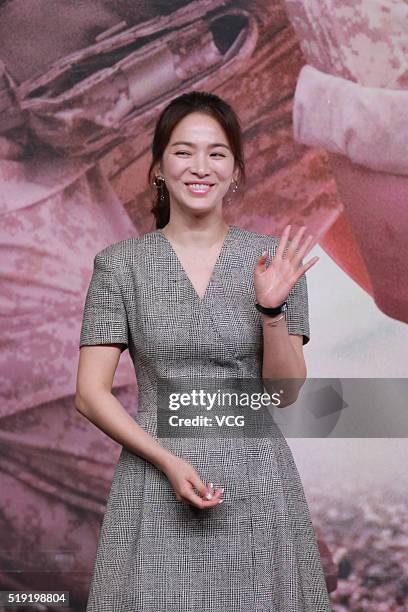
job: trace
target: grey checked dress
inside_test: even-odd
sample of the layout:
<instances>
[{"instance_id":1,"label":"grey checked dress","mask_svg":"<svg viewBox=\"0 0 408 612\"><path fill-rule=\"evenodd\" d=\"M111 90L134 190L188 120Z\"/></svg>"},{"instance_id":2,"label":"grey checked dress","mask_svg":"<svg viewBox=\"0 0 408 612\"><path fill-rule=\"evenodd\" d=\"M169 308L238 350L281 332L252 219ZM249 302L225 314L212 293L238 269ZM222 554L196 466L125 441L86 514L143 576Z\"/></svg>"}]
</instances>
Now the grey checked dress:
<instances>
[{"instance_id":1,"label":"grey checked dress","mask_svg":"<svg viewBox=\"0 0 408 612\"><path fill-rule=\"evenodd\" d=\"M93 274L86 298L79 346L121 342L127 346L135 368L139 392L136 422L173 453L191 463L203 481L224 486L223 503L204 511L177 500L174 490L164 474L148 461L123 447L116 467L99 538L87 608L87 612L324 612L332 610L305 495L292 454L282 433L261 437L157 437L157 380L188 377L261 378L263 342L261 314L256 310L253 271L257 259L266 247L269 252L268 263L277 248L278 238L230 225L208 286L202 300L198 295L168 239L158 230L112 244L95 255ZM303 335L303 344L309 341L307 285L303 274L291 290L285 315L289 333Z\"/></svg>"}]
</instances>

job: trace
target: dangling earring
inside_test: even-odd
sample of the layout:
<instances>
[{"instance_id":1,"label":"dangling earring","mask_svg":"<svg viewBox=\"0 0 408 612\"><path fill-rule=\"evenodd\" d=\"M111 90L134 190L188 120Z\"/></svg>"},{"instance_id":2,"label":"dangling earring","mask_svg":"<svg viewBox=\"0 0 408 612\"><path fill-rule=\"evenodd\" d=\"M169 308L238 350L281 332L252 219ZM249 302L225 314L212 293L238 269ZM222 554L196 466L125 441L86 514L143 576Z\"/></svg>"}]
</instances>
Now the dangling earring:
<instances>
[{"instance_id":1,"label":"dangling earring","mask_svg":"<svg viewBox=\"0 0 408 612\"><path fill-rule=\"evenodd\" d=\"M238 183L234 178L233 183L234 183L233 185L232 192L235 193L238 189ZM226 200L225 204L230 204L232 200L232 198L230 197Z\"/></svg>"},{"instance_id":2,"label":"dangling earring","mask_svg":"<svg viewBox=\"0 0 408 612\"><path fill-rule=\"evenodd\" d=\"M159 176L158 176L154 178L153 184L157 187L155 188L160 189L160 196L159 196L161 201L164 201L165 198L164 193L164 189L165 181L163 177Z\"/></svg>"}]
</instances>

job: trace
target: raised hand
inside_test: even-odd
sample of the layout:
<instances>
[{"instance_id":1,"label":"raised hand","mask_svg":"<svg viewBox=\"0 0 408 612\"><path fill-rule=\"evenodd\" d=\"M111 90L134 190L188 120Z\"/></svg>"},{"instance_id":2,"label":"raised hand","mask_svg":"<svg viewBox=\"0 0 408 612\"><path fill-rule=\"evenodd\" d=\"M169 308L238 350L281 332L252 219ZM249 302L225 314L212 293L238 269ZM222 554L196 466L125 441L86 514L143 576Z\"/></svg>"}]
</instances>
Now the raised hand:
<instances>
[{"instance_id":1,"label":"raised hand","mask_svg":"<svg viewBox=\"0 0 408 612\"><path fill-rule=\"evenodd\" d=\"M284 252L289 236L291 225L287 225L284 230L280 239L277 250L268 267L266 267L267 250L259 257L254 270L254 284L257 302L265 307L276 307L283 303L287 298L290 291L299 278L312 266L318 261L319 257L315 256L310 260L299 267L301 260L313 247L317 241L313 239L313 235L309 234L301 245L301 238L307 227L303 226L296 233L287 250L285 257L283 257Z\"/></svg>"}]
</instances>

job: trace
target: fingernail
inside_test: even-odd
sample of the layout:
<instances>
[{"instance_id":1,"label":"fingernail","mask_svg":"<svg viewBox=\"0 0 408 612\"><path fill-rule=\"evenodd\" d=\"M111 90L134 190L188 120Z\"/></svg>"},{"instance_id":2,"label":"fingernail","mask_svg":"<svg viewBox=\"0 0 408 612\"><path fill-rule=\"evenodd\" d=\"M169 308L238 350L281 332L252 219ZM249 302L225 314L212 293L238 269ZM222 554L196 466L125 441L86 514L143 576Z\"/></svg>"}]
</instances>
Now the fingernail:
<instances>
[{"instance_id":1,"label":"fingernail","mask_svg":"<svg viewBox=\"0 0 408 612\"><path fill-rule=\"evenodd\" d=\"M219 504L223 502L225 500L221 499L218 501Z\"/></svg>"},{"instance_id":2,"label":"fingernail","mask_svg":"<svg viewBox=\"0 0 408 612\"><path fill-rule=\"evenodd\" d=\"M221 488L220 491L221 495L224 491L224 488Z\"/></svg>"},{"instance_id":3,"label":"fingernail","mask_svg":"<svg viewBox=\"0 0 408 612\"><path fill-rule=\"evenodd\" d=\"M209 493L204 497L208 500L211 500L213 496L211 495L213 494Z\"/></svg>"}]
</instances>

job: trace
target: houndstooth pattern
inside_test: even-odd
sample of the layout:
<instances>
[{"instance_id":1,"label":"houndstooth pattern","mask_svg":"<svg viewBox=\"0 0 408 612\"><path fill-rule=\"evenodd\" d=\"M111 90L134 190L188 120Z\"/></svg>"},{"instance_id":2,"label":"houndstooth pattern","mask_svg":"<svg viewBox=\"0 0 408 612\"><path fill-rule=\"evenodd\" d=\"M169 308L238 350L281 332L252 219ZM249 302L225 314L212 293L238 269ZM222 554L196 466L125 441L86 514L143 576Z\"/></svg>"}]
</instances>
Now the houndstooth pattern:
<instances>
[{"instance_id":1,"label":"houndstooth pattern","mask_svg":"<svg viewBox=\"0 0 408 612\"><path fill-rule=\"evenodd\" d=\"M263 344L261 314L256 310L252 270L265 247L274 256L278 243L277 237L246 230L233 225L229 229L205 294L200 299L167 238L158 230L110 245L95 255L93 274L86 298L79 346L119 342L128 348L135 367L139 393L137 423L172 452L190 462L204 481L224 486L224 503L208 510L201 510L177 500L173 489L164 474L145 459L123 448L115 472L100 533L87 608L87 612L297 612L327 612L331 609L315 536L302 484L289 447L278 428L272 436L236 438L157 438L157 380L178 377L261 377ZM302 275L290 292L285 317L289 333L302 334L304 344L310 340L306 276Z\"/></svg>"}]
</instances>

